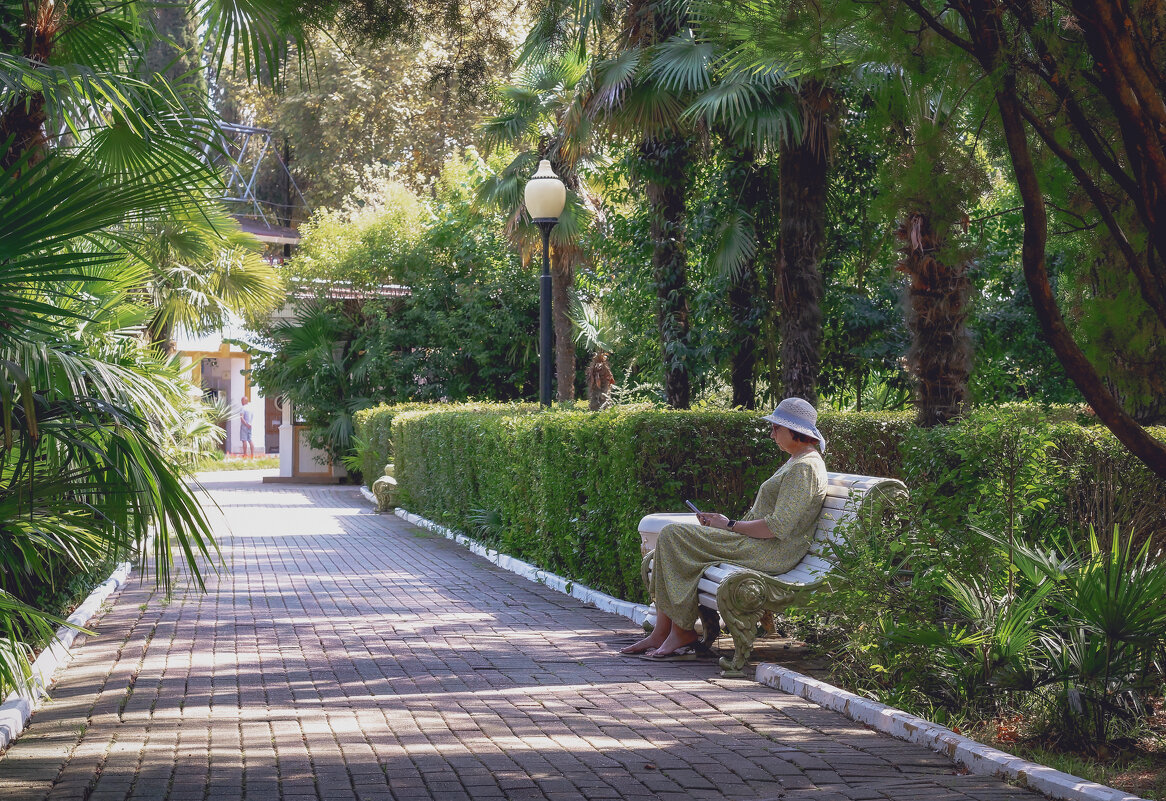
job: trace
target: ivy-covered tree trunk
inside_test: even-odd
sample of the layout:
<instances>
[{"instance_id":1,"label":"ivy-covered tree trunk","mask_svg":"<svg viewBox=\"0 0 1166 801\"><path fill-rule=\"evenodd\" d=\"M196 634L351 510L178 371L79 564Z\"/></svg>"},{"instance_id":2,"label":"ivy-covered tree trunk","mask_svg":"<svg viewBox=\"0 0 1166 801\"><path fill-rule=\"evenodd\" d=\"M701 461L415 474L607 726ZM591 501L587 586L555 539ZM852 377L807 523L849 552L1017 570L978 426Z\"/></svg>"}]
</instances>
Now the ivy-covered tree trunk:
<instances>
[{"instance_id":1,"label":"ivy-covered tree trunk","mask_svg":"<svg viewBox=\"0 0 1166 801\"><path fill-rule=\"evenodd\" d=\"M575 369L576 349L572 322L570 316L570 290L573 285L575 265L581 261L582 255L577 246L571 245L556 245L551 264L552 290L552 320L555 337L555 359L556 397L559 402L573 402L575 398Z\"/></svg>"},{"instance_id":2,"label":"ivy-covered tree trunk","mask_svg":"<svg viewBox=\"0 0 1166 801\"><path fill-rule=\"evenodd\" d=\"M930 218L925 213L909 213L895 235L904 243L898 269L911 277L907 292L907 320L912 333L912 344L908 356L909 368L915 381L918 426L929 427L946 424L962 414L967 403L968 381L971 369L972 347L966 327L968 294L970 289L966 263L949 265L940 258L943 244L942 236L933 229Z\"/></svg>"},{"instance_id":3,"label":"ivy-covered tree trunk","mask_svg":"<svg viewBox=\"0 0 1166 801\"><path fill-rule=\"evenodd\" d=\"M783 143L780 154L781 256L777 286L780 321L783 391L786 396L798 396L816 404L822 329L820 304L823 293L820 265L824 243L829 147L828 127L832 121L833 90L817 81L806 80L799 93L803 116L803 134L800 141Z\"/></svg>"},{"instance_id":4,"label":"ivy-covered tree trunk","mask_svg":"<svg viewBox=\"0 0 1166 801\"><path fill-rule=\"evenodd\" d=\"M12 144L0 157L0 170L10 167L29 151L29 163L36 163L42 159L48 143L45 132L46 115L44 95L39 91L27 90L9 99L0 115L0 145L12 138ZM58 29L67 18L65 10L56 13L50 4L42 9L40 5L26 3L24 22L19 33L0 29L0 45L6 53L17 54L42 64L51 64Z\"/></svg>"},{"instance_id":5,"label":"ivy-covered tree trunk","mask_svg":"<svg viewBox=\"0 0 1166 801\"><path fill-rule=\"evenodd\" d=\"M200 60L200 42L197 29L197 21L191 4L160 4L150 8L158 35L150 44L145 55L144 66L147 71L161 73L174 84L182 82L189 86L196 86L204 96L208 91L205 75Z\"/></svg>"},{"instance_id":6,"label":"ivy-covered tree trunk","mask_svg":"<svg viewBox=\"0 0 1166 801\"><path fill-rule=\"evenodd\" d=\"M687 253L685 240L687 169L690 157L690 144L684 136L674 135L648 138L641 145L641 170L646 181L646 192L650 210L653 272L657 298L656 313L661 342L666 402L674 408L688 408L690 404L690 376L687 362L690 328L687 277Z\"/></svg>"},{"instance_id":7,"label":"ivy-covered tree trunk","mask_svg":"<svg viewBox=\"0 0 1166 801\"><path fill-rule=\"evenodd\" d=\"M733 349L730 360L730 378L733 406L753 410L757 405L755 375L757 359L757 345L763 313L762 304L764 299L760 290L757 268L758 255L762 250L759 246L753 254L731 274L728 292L730 318L732 323ZM764 197L754 152L750 149L732 148L726 177L728 186L740 186L739 204L753 222L755 240L759 240L757 222Z\"/></svg>"}]
</instances>

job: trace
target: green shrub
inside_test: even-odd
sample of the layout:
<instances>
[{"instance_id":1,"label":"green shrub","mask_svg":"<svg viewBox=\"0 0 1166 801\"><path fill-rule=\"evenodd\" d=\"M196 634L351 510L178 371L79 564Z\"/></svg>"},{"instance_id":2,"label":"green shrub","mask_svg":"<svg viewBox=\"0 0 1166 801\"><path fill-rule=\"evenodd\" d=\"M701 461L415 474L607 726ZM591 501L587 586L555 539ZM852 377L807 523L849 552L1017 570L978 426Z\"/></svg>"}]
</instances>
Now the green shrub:
<instances>
[{"instance_id":1,"label":"green shrub","mask_svg":"<svg viewBox=\"0 0 1166 801\"><path fill-rule=\"evenodd\" d=\"M767 427L756 414L733 412L673 412L644 407L622 407L599 413L560 409L536 415L490 414L462 411L404 413L394 419L395 459L403 506L456 528L480 531L484 511L493 522L486 533L494 546L540 566L620 596L644 600L639 573L638 521L647 510L682 509L686 497L712 508L747 509L753 489L779 465L778 451L767 438Z\"/></svg>"},{"instance_id":2,"label":"green shrub","mask_svg":"<svg viewBox=\"0 0 1166 801\"><path fill-rule=\"evenodd\" d=\"M365 410L356 414L357 436L362 443L365 477L379 477L386 462L394 461L404 507L476 536L505 552L626 599L645 599L639 576L638 519L647 512L683 509L683 500L736 515L748 508L758 485L783 461L758 413L735 411L675 411L648 406L623 406L597 413L562 406L534 415L535 405L476 404L452 405L405 404ZM1065 422L1050 425L1035 406L979 411L960 425L926 430L915 428L907 413L821 413L820 426L829 443L827 465L833 471L903 478L912 489L919 533L930 538L938 552L957 555L970 572L981 571L993 551L982 538L970 535L971 525L998 532L1020 531L1029 539L1054 531L1112 530L1115 521L1143 542L1166 513L1166 486L1120 449L1105 431Z\"/></svg>"},{"instance_id":3,"label":"green shrub","mask_svg":"<svg viewBox=\"0 0 1166 801\"><path fill-rule=\"evenodd\" d=\"M1064 421L1052 422L1035 407L1012 406L978 410L956 426L909 431L903 447L903 476L913 493L890 519L866 518L848 530L831 582L836 592L819 595L790 621L832 656L843 684L934 719L980 723L1020 711L1032 725L1067 743L1103 742L1133 727L1162 678L1158 657L1166 646L1162 598L1166 564L1151 557L1161 541L1166 510L1166 485L1125 452L1105 430Z\"/></svg>"},{"instance_id":4,"label":"green shrub","mask_svg":"<svg viewBox=\"0 0 1166 801\"><path fill-rule=\"evenodd\" d=\"M404 404L385 404L357 411L353 414L354 428L354 439L356 440L361 472L365 483L369 486L383 474L384 466L392 461L393 455L391 432L394 415L407 411L430 409L434 408L433 404L419 403L406 403Z\"/></svg>"}]
</instances>

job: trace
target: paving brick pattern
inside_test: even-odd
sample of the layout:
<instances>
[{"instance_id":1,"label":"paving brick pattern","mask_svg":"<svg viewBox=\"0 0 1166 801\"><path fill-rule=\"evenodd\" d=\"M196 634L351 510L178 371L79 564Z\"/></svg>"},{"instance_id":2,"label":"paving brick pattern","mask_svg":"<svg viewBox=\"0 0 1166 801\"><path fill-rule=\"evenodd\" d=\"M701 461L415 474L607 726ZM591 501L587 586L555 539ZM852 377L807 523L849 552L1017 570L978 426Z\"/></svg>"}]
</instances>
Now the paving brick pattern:
<instances>
[{"instance_id":1,"label":"paving brick pattern","mask_svg":"<svg viewBox=\"0 0 1166 801\"><path fill-rule=\"evenodd\" d=\"M637 634L630 623L496 568L446 540L420 531L392 516L375 516L355 489L258 485L227 476L213 486L225 571L209 578L205 595L186 586L168 601L148 583L129 582L60 677L52 699L0 761L0 798L177 801L492 799L545 800L802 799L809 801L892 799L1003 801L1040 798L996 780L966 775L931 751L886 737L805 701L745 680L722 680L712 663L653 664L613 654Z\"/></svg>"}]
</instances>

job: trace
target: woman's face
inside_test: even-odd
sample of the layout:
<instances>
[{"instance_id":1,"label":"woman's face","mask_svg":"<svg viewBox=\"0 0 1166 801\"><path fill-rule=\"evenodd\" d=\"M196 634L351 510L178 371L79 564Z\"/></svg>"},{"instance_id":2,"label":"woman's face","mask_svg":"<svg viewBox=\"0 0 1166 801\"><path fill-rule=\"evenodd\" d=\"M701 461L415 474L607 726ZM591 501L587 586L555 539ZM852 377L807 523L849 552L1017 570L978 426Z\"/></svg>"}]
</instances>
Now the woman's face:
<instances>
[{"instance_id":1,"label":"woman's face","mask_svg":"<svg viewBox=\"0 0 1166 801\"><path fill-rule=\"evenodd\" d=\"M787 453L793 453L792 448L797 444L788 428L775 424L771 424L771 436L780 449Z\"/></svg>"}]
</instances>

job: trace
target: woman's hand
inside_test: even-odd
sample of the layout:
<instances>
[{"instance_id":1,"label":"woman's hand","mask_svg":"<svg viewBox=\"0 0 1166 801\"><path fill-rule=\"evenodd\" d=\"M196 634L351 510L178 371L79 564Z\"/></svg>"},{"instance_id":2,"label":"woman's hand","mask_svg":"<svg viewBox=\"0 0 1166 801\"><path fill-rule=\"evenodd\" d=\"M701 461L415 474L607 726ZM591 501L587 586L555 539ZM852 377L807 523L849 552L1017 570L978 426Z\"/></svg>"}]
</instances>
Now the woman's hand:
<instances>
[{"instance_id":1,"label":"woman's hand","mask_svg":"<svg viewBox=\"0 0 1166 801\"><path fill-rule=\"evenodd\" d=\"M729 518L722 514L716 513L702 512L697 515L700 524L709 527L727 530Z\"/></svg>"}]
</instances>

